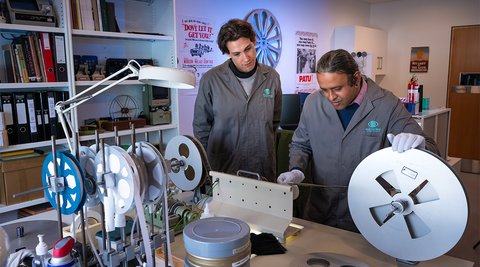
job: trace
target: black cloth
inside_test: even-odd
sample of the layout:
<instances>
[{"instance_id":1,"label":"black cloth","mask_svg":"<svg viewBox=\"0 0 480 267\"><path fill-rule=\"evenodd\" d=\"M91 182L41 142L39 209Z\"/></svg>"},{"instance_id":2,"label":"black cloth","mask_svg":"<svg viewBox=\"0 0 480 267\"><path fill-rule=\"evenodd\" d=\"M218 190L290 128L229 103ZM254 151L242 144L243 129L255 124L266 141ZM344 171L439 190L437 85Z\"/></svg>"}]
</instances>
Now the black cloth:
<instances>
[{"instance_id":1,"label":"black cloth","mask_svg":"<svg viewBox=\"0 0 480 267\"><path fill-rule=\"evenodd\" d=\"M254 254L258 256L263 255L285 254L286 250L279 242L276 237L269 233L262 233L258 235L253 233L250 234L251 248L251 254Z\"/></svg>"}]
</instances>

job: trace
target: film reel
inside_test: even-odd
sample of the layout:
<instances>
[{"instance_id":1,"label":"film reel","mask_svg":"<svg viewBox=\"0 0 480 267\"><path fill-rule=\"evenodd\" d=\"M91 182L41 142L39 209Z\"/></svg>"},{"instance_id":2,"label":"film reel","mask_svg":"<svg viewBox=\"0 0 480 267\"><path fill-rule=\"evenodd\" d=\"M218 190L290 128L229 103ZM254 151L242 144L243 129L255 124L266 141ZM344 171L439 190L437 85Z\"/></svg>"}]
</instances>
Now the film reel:
<instances>
[{"instance_id":1,"label":"film reel","mask_svg":"<svg viewBox=\"0 0 480 267\"><path fill-rule=\"evenodd\" d=\"M80 168L85 171L84 190L85 188L86 197L85 206L90 207L97 206L100 202L100 197L99 199L98 188L95 179L96 174L95 171L95 159L96 155L94 151L90 148L85 146L80 146L79 151L79 156Z\"/></svg>"},{"instance_id":2,"label":"film reel","mask_svg":"<svg viewBox=\"0 0 480 267\"><path fill-rule=\"evenodd\" d=\"M348 201L351 214L356 225L364 237L378 249L391 256L402 260L419 261L429 260L441 256L450 250L460 239L465 229L468 218L468 205L464 190L456 175L448 165L439 157L429 152L415 149L411 149L401 153L394 152L391 148L385 148L374 153L366 158L358 165L353 174L349 185L348 196Z\"/></svg>"},{"instance_id":3,"label":"film reel","mask_svg":"<svg viewBox=\"0 0 480 267\"><path fill-rule=\"evenodd\" d=\"M58 177L64 177L65 186L64 190L60 192L60 202L59 204L61 213L66 215L74 213L78 211L82 208L85 201L85 193L83 185L84 175L77 160L69 152L56 152L57 163L56 167L53 161L53 155L51 152L44 160L42 168L42 182L44 186L50 185L50 177L55 175L55 167L57 168L57 173ZM46 199L48 200L53 208L57 209L56 196L57 193L53 192L51 188L44 189Z\"/></svg>"},{"instance_id":4,"label":"film reel","mask_svg":"<svg viewBox=\"0 0 480 267\"><path fill-rule=\"evenodd\" d=\"M130 210L133 206L134 196L134 189L138 190L139 182L139 171L128 153L119 147L113 146L105 147L105 162L106 178L110 172L113 177L113 181L105 181L107 184L114 183L111 189L115 198L115 214L123 214ZM99 151L96 156L95 161L97 181L102 181L104 175L102 170L104 165L103 160L103 151ZM100 198L103 203L104 201L103 197L106 187L100 187Z\"/></svg>"},{"instance_id":5,"label":"film reel","mask_svg":"<svg viewBox=\"0 0 480 267\"><path fill-rule=\"evenodd\" d=\"M168 143L165 152L166 159L170 160L171 167L171 171L169 172L169 176L174 184L179 188L183 190L192 190L202 185L205 181L205 175L202 160L201 152L203 148L198 141L194 143L195 138L180 135L171 139Z\"/></svg>"},{"instance_id":6,"label":"film reel","mask_svg":"<svg viewBox=\"0 0 480 267\"><path fill-rule=\"evenodd\" d=\"M136 154L138 158L144 162L146 169L147 177L145 193L143 199L144 204L154 204L161 200L167 182L165 170L166 170L165 162L160 152L154 146L147 142L142 141L136 143ZM131 153L133 147L129 147L128 153Z\"/></svg>"}]
</instances>

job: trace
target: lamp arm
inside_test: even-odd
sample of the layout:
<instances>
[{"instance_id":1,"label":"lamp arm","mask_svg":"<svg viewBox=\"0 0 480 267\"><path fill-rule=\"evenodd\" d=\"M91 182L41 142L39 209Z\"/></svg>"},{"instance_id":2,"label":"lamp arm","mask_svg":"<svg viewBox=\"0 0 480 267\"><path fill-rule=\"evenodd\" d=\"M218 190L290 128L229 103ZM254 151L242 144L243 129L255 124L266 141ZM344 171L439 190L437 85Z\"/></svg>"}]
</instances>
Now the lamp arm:
<instances>
[{"instance_id":1,"label":"lamp arm","mask_svg":"<svg viewBox=\"0 0 480 267\"><path fill-rule=\"evenodd\" d=\"M82 92L72 97L65 101L60 101L55 104L55 109L63 130L65 134L70 151L73 152L73 144L72 146L68 130L70 129L72 133L74 132L70 121L65 115L65 114L70 112L73 108L75 108L92 98L98 95L129 78L134 77L138 77L141 66L138 62L134 60L130 60L127 65L120 70L112 74L106 78L96 83ZM122 73L127 70L128 68L132 73L127 75L96 92L90 95L84 95L89 92L105 82L110 80L117 75ZM68 108L64 109L66 105L70 105Z\"/></svg>"},{"instance_id":2,"label":"lamp arm","mask_svg":"<svg viewBox=\"0 0 480 267\"><path fill-rule=\"evenodd\" d=\"M113 87L127 79L138 76L138 74L131 73L112 83L98 91L90 95L85 96L80 98L81 97L75 97L78 102L73 103L72 103L73 99L70 99L66 101L58 102L57 105L61 105L64 106L71 102L72 104L67 108L63 110L64 113L68 112L73 109L94 97ZM96 84L86 89L86 91L90 91L99 85L99 83ZM115 75L117 74L112 74Z\"/></svg>"},{"instance_id":3,"label":"lamp arm","mask_svg":"<svg viewBox=\"0 0 480 267\"><path fill-rule=\"evenodd\" d=\"M106 78L96 83L90 87L65 101L58 102L57 105L65 106L71 104L69 108L65 109L64 112L67 112L72 109L80 105L86 101L107 90L121 82L132 77L138 77L140 66L138 62L134 60L130 60L127 65L118 71L112 74ZM90 95L84 95L107 81L111 80L114 77L122 73L127 70L128 69L133 72L129 74L96 92ZM137 66L133 65L136 64Z\"/></svg>"}]
</instances>

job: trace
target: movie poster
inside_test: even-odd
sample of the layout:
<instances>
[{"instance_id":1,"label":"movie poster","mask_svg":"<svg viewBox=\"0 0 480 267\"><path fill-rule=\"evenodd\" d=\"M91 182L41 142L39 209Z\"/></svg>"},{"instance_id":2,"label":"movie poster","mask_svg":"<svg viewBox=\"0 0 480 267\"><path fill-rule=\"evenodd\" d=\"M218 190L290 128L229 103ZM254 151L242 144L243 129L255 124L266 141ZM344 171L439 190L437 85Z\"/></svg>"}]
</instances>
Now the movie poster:
<instances>
[{"instance_id":1,"label":"movie poster","mask_svg":"<svg viewBox=\"0 0 480 267\"><path fill-rule=\"evenodd\" d=\"M318 34L316 33L297 31L296 34L297 59L296 70L296 82L297 92L310 92L318 89L318 85L316 80L316 76L315 72L316 68L316 62L317 60L316 55Z\"/></svg>"},{"instance_id":2,"label":"movie poster","mask_svg":"<svg viewBox=\"0 0 480 267\"><path fill-rule=\"evenodd\" d=\"M211 20L206 18L197 18L187 17L181 19L178 27L177 25L177 33L179 40L178 53L179 67L185 70L190 71L195 74L197 88L202 75L207 71L218 64L215 57L216 56L214 51L216 47L216 33Z\"/></svg>"}]
</instances>

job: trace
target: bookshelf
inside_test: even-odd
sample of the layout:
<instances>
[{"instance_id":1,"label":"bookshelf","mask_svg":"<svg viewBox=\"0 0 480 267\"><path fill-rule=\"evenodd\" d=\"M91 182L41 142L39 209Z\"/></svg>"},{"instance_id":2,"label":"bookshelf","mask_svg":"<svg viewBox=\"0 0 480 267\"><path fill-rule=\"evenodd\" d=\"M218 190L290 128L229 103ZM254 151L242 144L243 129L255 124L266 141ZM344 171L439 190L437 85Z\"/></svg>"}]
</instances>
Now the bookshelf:
<instances>
[{"instance_id":1,"label":"bookshelf","mask_svg":"<svg viewBox=\"0 0 480 267\"><path fill-rule=\"evenodd\" d=\"M67 80L63 82L31 82L27 83L13 82L6 82L5 71L5 59L3 51L0 55L0 94L10 92L22 92L55 91L67 92L72 96L81 92L96 82L94 81L76 81L74 70L74 55L84 55L97 56L99 64L105 64L107 58L146 59L151 59L155 65L167 67L176 67L175 20L175 0L157 0L153 1L137 0L107 0L114 3L116 23L120 32L112 32L80 29L73 26L71 3L78 1L64 0L52 0L57 19L57 27L47 27L31 25L20 25L0 23L0 46L12 43L6 37L32 33L46 32L53 34L63 34L65 42L65 49ZM78 130L80 126L84 125L86 119L98 119L109 115L107 105L118 95L128 95L136 100L141 112L143 111L142 91L145 85L137 81L128 80L86 102L72 112L73 128ZM170 92L170 110L172 115L171 123L159 125L147 126L135 130L137 140L148 140L153 143L166 142L178 134L178 102L176 89L172 88ZM0 152L13 151L32 148L44 148L48 151L51 144L50 140L45 141L16 144L0 148ZM12 206L0 206L0 213L44 202L43 198L26 202ZM130 142L131 130L118 131L118 135L123 138L122 145ZM95 140L95 136L91 135L79 136L79 141L87 144ZM114 132L102 132L99 137L114 141ZM57 138L57 145L65 146L66 140Z\"/></svg>"},{"instance_id":2,"label":"bookshelf","mask_svg":"<svg viewBox=\"0 0 480 267\"><path fill-rule=\"evenodd\" d=\"M4 92L33 92L42 90L63 91L69 92L70 95L74 95L94 84L94 81L75 81L73 55L90 55L97 56L99 64L105 64L106 58L147 59L152 59L155 65L171 67L176 66L174 2L173 0L141 1L125 0L108 1L114 3L115 9L115 15L120 32L110 32L78 29L73 27L72 19L73 1L61 0L54 0L52 3L57 15L57 27L47 27L31 25L0 24L0 33L4 36L15 36L36 32L60 33L65 35L65 46L68 80L64 82L52 82L6 83L4 75L5 59L3 53L0 57L0 67L2 71L0 87L0 94ZM105 110L105 105L117 94L124 94L133 95L142 110L142 84L136 81L126 81L111 90L104 96L88 101L74 112L73 122L76 128L84 124L84 120L99 117L106 117L110 115ZM154 142L159 142L159 129L165 132L167 139L178 134L177 123L177 98L175 89L171 89L171 99L172 123L165 125L148 127L139 131L143 133L151 131ZM0 148L1 151L12 151L29 148L36 148L50 145L48 141L16 144ZM7 44L11 41L0 37L0 45ZM121 131L119 135L129 135L130 131ZM110 132L100 136L111 136ZM59 140L59 144L64 144L64 140ZM84 141L86 136L79 139Z\"/></svg>"}]
</instances>

